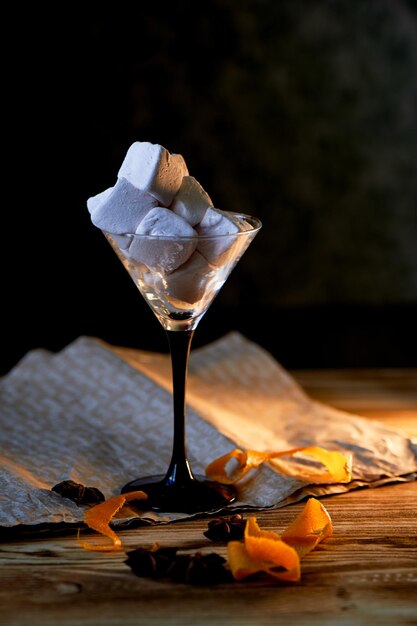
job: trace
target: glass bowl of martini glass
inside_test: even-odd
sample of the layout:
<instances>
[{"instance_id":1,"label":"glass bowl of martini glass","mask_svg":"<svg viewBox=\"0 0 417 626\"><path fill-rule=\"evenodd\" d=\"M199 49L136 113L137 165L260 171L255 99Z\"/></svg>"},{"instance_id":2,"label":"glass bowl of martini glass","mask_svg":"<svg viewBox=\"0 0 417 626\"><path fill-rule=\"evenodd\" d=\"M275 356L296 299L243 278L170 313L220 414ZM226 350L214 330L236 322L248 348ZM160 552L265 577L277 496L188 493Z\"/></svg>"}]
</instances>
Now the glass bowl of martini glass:
<instances>
[{"instance_id":1,"label":"glass bowl of martini glass","mask_svg":"<svg viewBox=\"0 0 417 626\"><path fill-rule=\"evenodd\" d=\"M138 507L161 512L177 512L192 513L217 511L226 507L236 499L235 487L207 480L204 476L194 475L187 456L186 441L186 385L189 354L194 331L233 269L262 227L260 220L249 215L227 212L239 229L233 234L207 235L196 238L161 235L114 234L102 231L108 241L161 325L167 336L172 367L173 413L173 444L171 461L165 472L160 475L139 477L122 487L122 493L141 490L147 494L147 500L137 502Z\"/></svg>"}]
</instances>

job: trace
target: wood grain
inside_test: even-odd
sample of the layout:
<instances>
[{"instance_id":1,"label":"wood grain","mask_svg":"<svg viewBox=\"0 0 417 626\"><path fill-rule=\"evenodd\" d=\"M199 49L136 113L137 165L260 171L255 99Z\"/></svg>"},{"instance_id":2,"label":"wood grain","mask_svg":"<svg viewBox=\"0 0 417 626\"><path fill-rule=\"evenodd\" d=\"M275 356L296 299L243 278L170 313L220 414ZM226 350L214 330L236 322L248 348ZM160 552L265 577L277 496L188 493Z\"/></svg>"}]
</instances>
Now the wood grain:
<instances>
[{"instance_id":1,"label":"wood grain","mask_svg":"<svg viewBox=\"0 0 417 626\"><path fill-rule=\"evenodd\" d=\"M179 624L186 625L245 625L272 624L325 626L329 625L386 624L392 626L417 624L417 482L408 482L371 489L363 489L322 499L333 520L335 533L302 561L302 581L294 584L275 584L263 581L246 582L200 587L140 578L134 575L124 562L125 552L112 553L87 552L78 545L75 528L64 535L59 535L5 538L0 547L0 623L5 626L110 626ZM416 371L393 371L386 372L295 372L296 376L311 396L357 414L360 406L367 407L371 418L382 416L385 424L394 427L401 421L410 434L417 428ZM125 549L157 543L178 546L182 549L225 552L225 546L207 541L203 534L207 524L207 517L168 525L125 530L120 533ZM261 512L256 515L262 527L282 531L304 505L300 503L280 509ZM88 541L102 543L100 538L88 534Z\"/></svg>"},{"instance_id":2,"label":"wood grain","mask_svg":"<svg viewBox=\"0 0 417 626\"><path fill-rule=\"evenodd\" d=\"M407 369L330 370L312 371L301 371L293 372L294 376L311 397L319 401L324 402L342 410L347 411L382 422L387 427L391 426L409 436L417 438L417 368Z\"/></svg>"}]
</instances>

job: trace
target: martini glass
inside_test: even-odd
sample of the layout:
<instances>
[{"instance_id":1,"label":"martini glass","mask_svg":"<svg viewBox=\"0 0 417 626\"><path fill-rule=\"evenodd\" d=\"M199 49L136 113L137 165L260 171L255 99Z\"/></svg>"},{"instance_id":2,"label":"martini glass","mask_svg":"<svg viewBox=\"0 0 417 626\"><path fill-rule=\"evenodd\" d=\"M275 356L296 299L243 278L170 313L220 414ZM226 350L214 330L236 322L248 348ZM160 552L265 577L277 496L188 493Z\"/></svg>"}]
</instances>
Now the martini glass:
<instances>
[{"instance_id":1,"label":"martini glass","mask_svg":"<svg viewBox=\"0 0 417 626\"><path fill-rule=\"evenodd\" d=\"M247 215L228 212L228 216L238 228L238 233L201 236L197 238L153 235L113 234L103 231L105 236L166 333L168 339L172 366L173 404L173 444L171 461L165 474L141 477L130 482L121 489L123 493L142 489L148 496L147 500L133 503L139 507L162 512L198 513L221 510L237 498L234 486L220 484L193 473L187 456L186 443L186 386L189 353L195 329L233 269L263 225L258 219Z\"/></svg>"}]
</instances>

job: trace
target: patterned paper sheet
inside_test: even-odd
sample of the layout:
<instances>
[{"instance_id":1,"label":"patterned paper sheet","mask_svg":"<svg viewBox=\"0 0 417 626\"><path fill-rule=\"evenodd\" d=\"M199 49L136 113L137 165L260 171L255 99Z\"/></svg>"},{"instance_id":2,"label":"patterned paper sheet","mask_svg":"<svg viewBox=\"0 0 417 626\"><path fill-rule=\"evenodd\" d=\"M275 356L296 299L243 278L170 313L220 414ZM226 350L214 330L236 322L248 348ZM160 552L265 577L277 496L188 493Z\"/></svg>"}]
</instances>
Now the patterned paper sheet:
<instances>
[{"instance_id":1,"label":"patterned paper sheet","mask_svg":"<svg viewBox=\"0 0 417 626\"><path fill-rule=\"evenodd\" d=\"M94 338L80 337L57 355L38 350L29 353L0 383L0 526L81 521L84 509L50 491L56 483L69 479L99 488L106 497L119 493L122 485L135 477L165 472L169 462L172 443L172 410L170 362L167 356L134 351L122 352L131 365L117 355L117 350ZM236 332L212 344L191 353L188 390L187 449L193 470L202 473L209 462L236 447L277 450L315 444L325 447L354 452L353 479L349 485L312 485L279 473L269 466L263 465L241 490L235 509L281 506L305 496L337 493L365 484L377 485L391 480L413 480L417 471L417 448L409 439L376 423L312 401L268 353ZM183 518L186 514L146 515L149 520L167 521Z\"/></svg>"}]
</instances>

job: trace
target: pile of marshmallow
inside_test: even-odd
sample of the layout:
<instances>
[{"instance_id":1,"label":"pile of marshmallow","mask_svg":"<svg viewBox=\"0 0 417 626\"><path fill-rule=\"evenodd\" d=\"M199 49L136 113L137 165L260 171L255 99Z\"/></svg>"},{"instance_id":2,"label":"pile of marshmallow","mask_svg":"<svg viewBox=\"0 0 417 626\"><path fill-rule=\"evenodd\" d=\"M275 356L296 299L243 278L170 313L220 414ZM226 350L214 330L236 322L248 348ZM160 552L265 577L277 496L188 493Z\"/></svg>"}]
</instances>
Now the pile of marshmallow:
<instances>
[{"instance_id":1,"label":"pile of marshmallow","mask_svg":"<svg viewBox=\"0 0 417 626\"><path fill-rule=\"evenodd\" d=\"M132 261L145 264L149 269L169 275L187 263L198 271L204 265L221 266L228 249L234 244L235 237L227 237L220 239L201 239L208 235L233 235L243 228L233 216L215 208L209 196L195 178L190 176L184 158L178 154L171 154L163 146L146 142L135 142L130 147L120 168L115 186L108 189L88 199L87 204L93 223L103 231L119 237L115 238L124 255ZM159 242L155 239L123 236L127 234L148 235L170 239Z\"/></svg>"}]
</instances>

